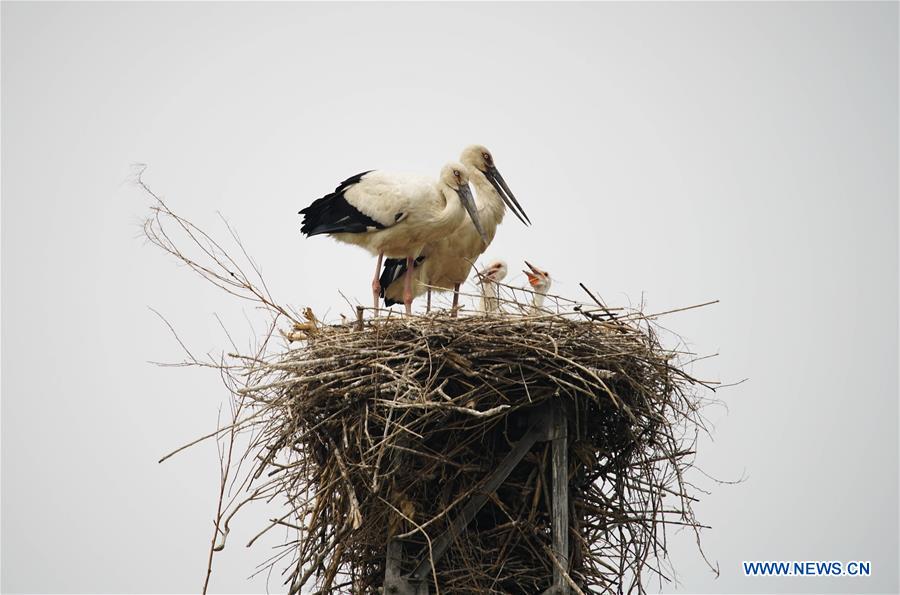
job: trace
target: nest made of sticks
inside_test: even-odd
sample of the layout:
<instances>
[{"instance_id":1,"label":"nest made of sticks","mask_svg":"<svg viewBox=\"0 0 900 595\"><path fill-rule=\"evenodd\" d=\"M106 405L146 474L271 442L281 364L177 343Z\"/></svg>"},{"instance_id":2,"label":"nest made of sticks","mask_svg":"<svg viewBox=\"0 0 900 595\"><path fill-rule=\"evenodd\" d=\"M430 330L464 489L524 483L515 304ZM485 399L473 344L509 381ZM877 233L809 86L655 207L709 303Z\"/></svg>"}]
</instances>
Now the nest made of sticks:
<instances>
[{"instance_id":1,"label":"nest made of sticks","mask_svg":"<svg viewBox=\"0 0 900 595\"><path fill-rule=\"evenodd\" d=\"M307 309L305 316L277 304L260 277L255 281L206 234L174 213L154 194L157 206L145 229L148 238L217 286L260 304L273 315L272 325L258 351L207 363L221 372L232 393L232 422L208 436L219 439L223 473L206 583L212 568L212 552L224 548L233 517L250 501L281 501L287 508L259 534L281 526L292 535L261 568L280 568L289 594L313 587L320 593L373 593L383 591L388 541L400 542L404 573L419 559L429 561L429 589L439 593L539 593L548 588L556 563L551 550L549 441L535 444L439 560L429 558L433 541L446 530L462 507L480 492L484 480L526 431L531 414L552 403L564 404L568 428L570 561L564 576L574 592L644 592L647 579L669 580L665 528L675 526L701 529L691 510L695 490L683 478L692 463L694 441L702 429L700 389L710 386L691 377L679 364L680 354L662 347L652 319L638 312L611 312L593 296L590 306L558 299L551 310L536 314L513 298L520 313L453 317L444 312L407 318L381 317L325 326ZM208 262L186 256L164 223L182 232ZM274 330L289 320L290 348L272 348Z\"/></svg>"},{"instance_id":2,"label":"nest made of sticks","mask_svg":"<svg viewBox=\"0 0 900 595\"><path fill-rule=\"evenodd\" d=\"M454 515L522 435L527 412L555 399L566 403L568 410L572 549L569 578L581 590L619 591L624 581L638 586L665 551L665 524L696 526L682 472L692 457L692 432L697 422L697 402L688 389L695 381L672 364L674 354L661 347L654 333L635 316L601 321L555 314L524 317L504 315L455 318L444 315L406 319L377 319L369 324L313 327L304 346L265 360L244 358L243 376L254 378L253 384L236 390L246 415L254 419L255 478L269 478L253 490L254 499L282 498L290 509L280 524L297 527L297 539L286 546L293 565L286 577L292 593L312 579L320 591L374 592L384 581L386 546L390 538L402 538L407 555L427 555L430 541L446 530ZM550 527L548 443L537 444L431 570L432 589L447 593L538 593L549 587L554 562L549 553Z\"/></svg>"}]
</instances>

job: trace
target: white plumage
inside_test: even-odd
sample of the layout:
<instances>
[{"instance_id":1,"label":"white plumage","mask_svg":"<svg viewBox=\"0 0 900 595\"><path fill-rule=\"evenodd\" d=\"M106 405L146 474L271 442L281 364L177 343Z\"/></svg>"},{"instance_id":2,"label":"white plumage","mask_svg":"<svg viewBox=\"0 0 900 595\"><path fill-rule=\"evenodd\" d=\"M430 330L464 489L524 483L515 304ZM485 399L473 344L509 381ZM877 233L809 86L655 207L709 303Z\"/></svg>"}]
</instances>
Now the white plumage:
<instances>
[{"instance_id":1,"label":"white plumage","mask_svg":"<svg viewBox=\"0 0 900 595\"><path fill-rule=\"evenodd\" d=\"M506 262L498 260L490 263L480 274L479 281L481 285L481 311L487 313L492 313L500 311L499 284L506 277L508 270Z\"/></svg>"},{"instance_id":2,"label":"white plumage","mask_svg":"<svg viewBox=\"0 0 900 595\"><path fill-rule=\"evenodd\" d=\"M380 289L378 273L384 256L405 259L412 271L412 262L421 252L425 245L447 235L460 225L467 210L472 220L469 224L478 235L484 236L468 183L468 175L465 167L458 163L450 163L443 168L439 179L435 181L423 176L375 171L362 173L345 180L331 193L315 201L300 212L304 217L301 232L309 236L327 234L339 241L360 246L379 256L376 271L372 285L376 310ZM408 313L412 299L411 275L406 276L403 298Z\"/></svg>"},{"instance_id":3,"label":"white plumage","mask_svg":"<svg viewBox=\"0 0 900 595\"><path fill-rule=\"evenodd\" d=\"M461 161L467 168L470 179L476 190L476 209L484 231L482 235L467 221L462 221L452 233L426 245L422 251L423 261L415 270L414 296L428 292L428 302L430 310L430 292L432 288L454 291L453 307L454 314L458 303L458 287L465 282L477 257L482 254L494 237L498 226L503 220L507 206L526 225L530 223L523 210L498 171L490 151L482 145L472 145L462 152ZM385 301L387 305L400 302L401 284L405 263L394 261L387 264L381 278L381 285L385 287Z\"/></svg>"},{"instance_id":4,"label":"white plumage","mask_svg":"<svg viewBox=\"0 0 900 595\"><path fill-rule=\"evenodd\" d=\"M552 282L549 272L540 269L525 261L525 263L531 271L523 270L527 277L529 282L533 289L532 304L532 313L536 315L541 313L542 307L547 293L549 292Z\"/></svg>"}]
</instances>

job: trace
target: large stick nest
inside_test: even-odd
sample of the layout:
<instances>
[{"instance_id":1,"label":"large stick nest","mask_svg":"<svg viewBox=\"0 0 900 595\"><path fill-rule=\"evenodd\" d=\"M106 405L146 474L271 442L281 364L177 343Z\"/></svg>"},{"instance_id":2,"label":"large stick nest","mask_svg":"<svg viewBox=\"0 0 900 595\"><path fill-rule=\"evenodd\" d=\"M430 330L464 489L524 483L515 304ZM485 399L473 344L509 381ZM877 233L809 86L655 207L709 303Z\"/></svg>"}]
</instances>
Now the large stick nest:
<instances>
[{"instance_id":1,"label":"large stick nest","mask_svg":"<svg viewBox=\"0 0 900 595\"><path fill-rule=\"evenodd\" d=\"M702 426L699 411L701 384L679 367L679 354L662 347L650 317L619 311L615 316L598 301L583 307L568 301L543 314L505 314L452 317L444 312L412 318L383 317L328 326L278 305L259 276L256 281L209 236L174 213L155 195L157 206L145 229L148 239L223 289L262 305L274 317L266 343L255 353L209 363L221 372L232 392L232 423L211 434L220 440L222 479L213 551L223 548L232 518L248 501L283 501L287 509L264 530L285 526L292 536L262 567L280 567L290 594L315 586L320 592L380 592L384 581L387 543L393 538L402 543L404 573L424 558L430 565L429 588L442 593L540 593L549 587L556 563L551 550L550 442L537 442L440 559L431 559L432 545L525 432L529 413L551 403L564 403L568 421L570 561L565 578L575 592L644 592L647 579L670 580L665 528L674 525L700 531L691 509L695 490L683 478L693 459L693 444ZM288 335L299 348L271 349L271 331L286 321L294 322ZM202 264L182 252L163 223L172 224L207 261ZM226 484L238 489L226 498Z\"/></svg>"},{"instance_id":2,"label":"large stick nest","mask_svg":"<svg viewBox=\"0 0 900 595\"><path fill-rule=\"evenodd\" d=\"M570 536L573 540L569 577L582 590L618 591L624 580L637 585L665 549L663 530L665 523L695 525L681 472L693 454L685 441L696 421L696 403L687 389L694 381L672 364L674 355L661 347L653 332L633 318L598 321L553 314L536 317L503 316L451 318L445 315L410 319L378 319L359 330L356 325L325 327L311 333L305 345L267 361L245 360L256 384L238 391L260 426L253 447L262 453L255 476L273 476L254 497L280 496L290 503L291 524L303 528L289 546L295 564L289 576L292 593L313 577L321 591L373 592L384 581L386 545L391 537L403 537L407 557L428 556L430 542L439 535L524 431L524 412L552 400L565 401L569 415ZM549 443L538 443L432 569L432 587L447 593L538 593L548 588L553 569L550 547Z\"/></svg>"}]
</instances>

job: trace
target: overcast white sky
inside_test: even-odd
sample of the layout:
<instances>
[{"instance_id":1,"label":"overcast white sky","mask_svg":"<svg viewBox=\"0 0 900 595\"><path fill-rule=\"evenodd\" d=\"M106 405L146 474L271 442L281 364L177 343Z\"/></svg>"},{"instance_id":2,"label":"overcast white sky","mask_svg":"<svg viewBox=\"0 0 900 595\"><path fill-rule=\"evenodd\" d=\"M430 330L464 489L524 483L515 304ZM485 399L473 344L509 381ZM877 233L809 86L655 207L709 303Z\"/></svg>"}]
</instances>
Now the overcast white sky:
<instances>
[{"instance_id":1,"label":"overcast white sky","mask_svg":"<svg viewBox=\"0 0 900 595\"><path fill-rule=\"evenodd\" d=\"M364 251L322 238L300 238L298 210L348 176L371 167L433 174L470 142L485 143L535 224L527 230L510 216L486 256L505 258L516 272L524 257L552 271L555 291L578 298L582 280L615 306L645 302L657 311L717 299L721 304L664 320L700 353L721 353L693 369L706 378L750 381L719 394L728 406L709 411L715 434L699 444L699 466L717 478L746 482L724 487L694 475L711 493L696 506L707 555L722 567L718 580L705 567L688 535L672 535L679 592L898 592L898 171L898 3L622 4L67 4L2 3L2 591L7 592L197 592L202 584L218 474L214 448L203 445L159 466L159 456L214 427L225 392L211 372L153 368L147 360L180 360L179 347L148 306L162 312L196 352L218 352L228 346L213 313L246 345L260 329L247 326L256 313L199 280L137 238L149 201L127 181L133 161L150 164L145 179L180 213L218 234L217 210L236 226L279 300L333 317L348 309L338 292L365 303L374 262ZM245 579L269 551L241 547L267 516L250 511L217 561L212 584L217 592L260 592L266 581ZM742 577L741 560L872 560L874 576L864 579L767 579Z\"/></svg>"}]
</instances>

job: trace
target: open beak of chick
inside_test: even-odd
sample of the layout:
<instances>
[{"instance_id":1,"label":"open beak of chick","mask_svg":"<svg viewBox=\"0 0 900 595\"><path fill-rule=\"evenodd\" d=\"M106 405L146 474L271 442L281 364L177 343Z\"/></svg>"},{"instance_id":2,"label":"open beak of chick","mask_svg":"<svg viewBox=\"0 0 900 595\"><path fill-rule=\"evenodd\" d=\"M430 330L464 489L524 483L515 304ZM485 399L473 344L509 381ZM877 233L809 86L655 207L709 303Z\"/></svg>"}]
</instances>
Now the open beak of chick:
<instances>
[{"instance_id":1,"label":"open beak of chick","mask_svg":"<svg viewBox=\"0 0 900 595\"><path fill-rule=\"evenodd\" d=\"M530 270L523 270L531 286L536 289L546 284L546 283L549 278L549 273L538 268L526 261L524 262Z\"/></svg>"}]
</instances>

